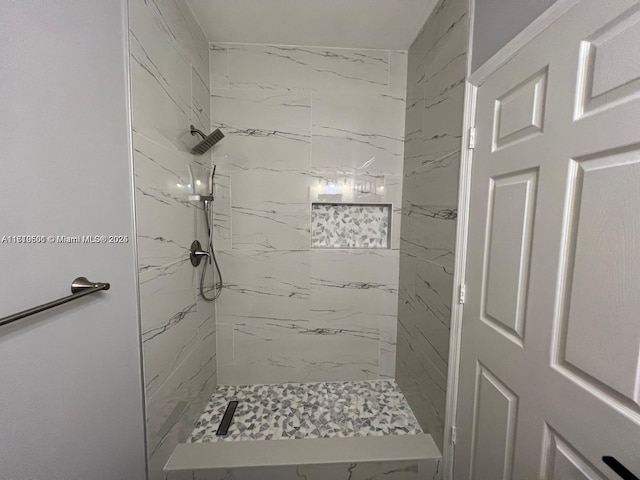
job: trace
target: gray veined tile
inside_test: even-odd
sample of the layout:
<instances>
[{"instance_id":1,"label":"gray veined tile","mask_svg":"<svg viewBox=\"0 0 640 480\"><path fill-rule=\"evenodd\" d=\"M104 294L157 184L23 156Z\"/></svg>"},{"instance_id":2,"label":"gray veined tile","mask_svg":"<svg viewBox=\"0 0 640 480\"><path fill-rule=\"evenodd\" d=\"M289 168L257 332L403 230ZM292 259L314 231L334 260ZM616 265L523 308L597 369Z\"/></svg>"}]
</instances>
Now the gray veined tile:
<instances>
[{"instance_id":1,"label":"gray veined tile","mask_svg":"<svg viewBox=\"0 0 640 480\"><path fill-rule=\"evenodd\" d=\"M400 173L402 169L404 130L405 100L382 95L321 93L314 94L312 114L313 129L312 150L312 167L317 168L335 168L343 170L355 169L368 173L377 172Z\"/></svg>"},{"instance_id":2,"label":"gray veined tile","mask_svg":"<svg viewBox=\"0 0 640 480\"><path fill-rule=\"evenodd\" d=\"M232 226L231 221L231 178L229 173L216 169L214 184L214 201L213 205L214 213L213 232L215 250L228 250L232 248L231 237Z\"/></svg>"},{"instance_id":3,"label":"gray veined tile","mask_svg":"<svg viewBox=\"0 0 640 480\"><path fill-rule=\"evenodd\" d=\"M450 43L457 44L455 39L461 36L468 37L468 3L460 0L441 0L433 11L427 23L410 49L416 51L414 69L418 77L422 76L428 71L433 72L432 65L433 60L437 58L441 51L446 53ZM436 63L436 70L441 68L441 63ZM409 69L409 74L412 74L411 63Z\"/></svg>"},{"instance_id":4,"label":"gray veined tile","mask_svg":"<svg viewBox=\"0 0 640 480\"><path fill-rule=\"evenodd\" d=\"M385 203L390 203L392 206L390 248L396 250L400 248L401 223L402 213L402 199L403 183L401 174L389 174L385 176Z\"/></svg>"},{"instance_id":5,"label":"gray veined tile","mask_svg":"<svg viewBox=\"0 0 640 480\"><path fill-rule=\"evenodd\" d=\"M222 320L217 320L218 322L216 329L216 341L217 379L219 384L229 384L233 382L234 336L234 325L226 323L218 323Z\"/></svg>"},{"instance_id":6,"label":"gray veined tile","mask_svg":"<svg viewBox=\"0 0 640 480\"><path fill-rule=\"evenodd\" d=\"M173 30L177 41L181 47L185 50L188 57L197 74L203 81L207 81L209 73L209 65L208 42L205 36L188 4L187 0L175 0L174 3L177 8L172 25L176 26ZM169 4L172 2L160 2ZM178 10L180 14L180 19L178 16ZM170 4L167 8L172 8Z\"/></svg>"},{"instance_id":7,"label":"gray veined tile","mask_svg":"<svg viewBox=\"0 0 640 480\"><path fill-rule=\"evenodd\" d=\"M296 320L305 318L309 309L309 271L310 267L309 251L235 250L218 252L220 267L225 276L225 287L217 303L218 323L229 323L233 319L241 322L251 318L284 319Z\"/></svg>"},{"instance_id":8,"label":"gray veined tile","mask_svg":"<svg viewBox=\"0 0 640 480\"><path fill-rule=\"evenodd\" d=\"M404 156L403 172L406 177L412 172L423 165L423 159L425 154L423 142L424 114L424 87L418 87L409 89L406 102L405 123Z\"/></svg>"},{"instance_id":9,"label":"gray veined tile","mask_svg":"<svg viewBox=\"0 0 640 480\"><path fill-rule=\"evenodd\" d=\"M453 206L457 205L460 161L460 150L456 151L436 161L428 163L403 177L403 200L407 205L432 206L436 205Z\"/></svg>"},{"instance_id":10,"label":"gray veined tile","mask_svg":"<svg viewBox=\"0 0 640 480\"><path fill-rule=\"evenodd\" d=\"M461 150L462 134L462 123L464 100L464 81L455 81L447 87L452 89L431 100L425 98L422 134L422 147L423 153L422 166L433 164L432 168L440 168L440 162Z\"/></svg>"},{"instance_id":11,"label":"gray veined tile","mask_svg":"<svg viewBox=\"0 0 640 480\"><path fill-rule=\"evenodd\" d=\"M266 319L252 324L235 323L233 336L234 348L231 383L236 384L265 382L276 383L291 381L305 382L323 380L349 380L378 378L378 367L379 345L378 335L365 330L342 328L332 328L323 322L313 321L301 321L285 322Z\"/></svg>"},{"instance_id":12,"label":"gray veined tile","mask_svg":"<svg viewBox=\"0 0 640 480\"><path fill-rule=\"evenodd\" d=\"M211 372L201 362L201 351L193 350L166 381L158 391L152 395L147 397L147 434L149 449L149 472L160 472L165 464L168 457L177 444L185 441L207 402L216 385L210 385Z\"/></svg>"},{"instance_id":13,"label":"gray veined tile","mask_svg":"<svg viewBox=\"0 0 640 480\"><path fill-rule=\"evenodd\" d=\"M136 185L136 204L139 271L143 271L173 263L188 256L188 249L193 236L194 207L187 199L190 179L187 166L192 157L172 149L164 147L138 134L134 134L134 162Z\"/></svg>"},{"instance_id":14,"label":"gray veined tile","mask_svg":"<svg viewBox=\"0 0 640 480\"><path fill-rule=\"evenodd\" d=\"M133 0L130 6L130 31L132 106L132 123L134 131L165 145L186 151L188 147L184 137L191 119L191 65L189 59L185 57L174 37L161 10L156 3Z\"/></svg>"},{"instance_id":15,"label":"gray veined tile","mask_svg":"<svg viewBox=\"0 0 640 480\"><path fill-rule=\"evenodd\" d=\"M453 261L457 212L457 202L468 35L468 2L461 0L440 0L408 52L405 157L404 169L399 290L396 354L396 377L423 428L430 432L441 449L443 443L447 367L449 348Z\"/></svg>"},{"instance_id":16,"label":"gray veined tile","mask_svg":"<svg viewBox=\"0 0 640 480\"><path fill-rule=\"evenodd\" d=\"M226 170L246 170L256 168L262 168L268 170L306 170L310 169L311 117L311 97L309 93L291 93L280 91L270 91L214 89L211 93L211 112L212 128L220 128L225 134L225 139L213 150L213 161Z\"/></svg>"},{"instance_id":17,"label":"gray veined tile","mask_svg":"<svg viewBox=\"0 0 640 480\"><path fill-rule=\"evenodd\" d=\"M389 51L389 91L390 95L402 98L406 98L407 86L408 51Z\"/></svg>"},{"instance_id":18,"label":"gray veined tile","mask_svg":"<svg viewBox=\"0 0 640 480\"><path fill-rule=\"evenodd\" d=\"M209 87L201 77L197 73L193 68L191 77L192 85L192 124L202 130L207 131L210 127L210 98Z\"/></svg>"},{"instance_id":19,"label":"gray veined tile","mask_svg":"<svg viewBox=\"0 0 640 480\"><path fill-rule=\"evenodd\" d=\"M229 87L228 64L228 52L226 44L218 43L210 43L209 46L210 84L210 89L226 89Z\"/></svg>"},{"instance_id":20,"label":"gray veined tile","mask_svg":"<svg viewBox=\"0 0 640 480\"><path fill-rule=\"evenodd\" d=\"M152 395L171 374L197 344L198 322L197 307L194 286L194 269L186 259L172 266L143 272L140 276L140 296L142 327L142 336L145 364L145 387L148 395Z\"/></svg>"},{"instance_id":21,"label":"gray veined tile","mask_svg":"<svg viewBox=\"0 0 640 480\"><path fill-rule=\"evenodd\" d=\"M437 206L422 206L405 203L403 210L402 229L400 243L401 249L421 259L433 261L448 268L453 268L457 211L455 207Z\"/></svg>"},{"instance_id":22,"label":"gray veined tile","mask_svg":"<svg viewBox=\"0 0 640 480\"><path fill-rule=\"evenodd\" d=\"M234 88L246 88L272 90L354 91L386 93L389 89L389 51L324 48L287 46L227 44L229 59L229 85Z\"/></svg>"},{"instance_id":23,"label":"gray veined tile","mask_svg":"<svg viewBox=\"0 0 640 480\"><path fill-rule=\"evenodd\" d=\"M396 315L397 305L398 251L390 250L312 250L311 255L311 305L314 310L326 310L344 308L352 308L354 311L380 315Z\"/></svg>"},{"instance_id":24,"label":"gray veined tile","mask_svg":"<svg viewBox=\"0 0 640 480\"><path fill-rule=\"evenodd\" d=\"M231 202L232 224L232 241L234 249L265 250L308 250L310 243L310 221L309 188L310 176L302 173L259 171L247 171L245 172L232 172L231 179L233 188Z\"/></svg>"},{"instance_id":25,"label":"gray veined tile","mask_svg":"<svg viewBox=\"0 0 640 480\"><path fill-rule=\"evenodd\" d=\"M397 335L397 320L396 316L380 316L380 340L379 363L379 372L381 378L395 378L396 353Z\"/></svg>"}]
</instances>

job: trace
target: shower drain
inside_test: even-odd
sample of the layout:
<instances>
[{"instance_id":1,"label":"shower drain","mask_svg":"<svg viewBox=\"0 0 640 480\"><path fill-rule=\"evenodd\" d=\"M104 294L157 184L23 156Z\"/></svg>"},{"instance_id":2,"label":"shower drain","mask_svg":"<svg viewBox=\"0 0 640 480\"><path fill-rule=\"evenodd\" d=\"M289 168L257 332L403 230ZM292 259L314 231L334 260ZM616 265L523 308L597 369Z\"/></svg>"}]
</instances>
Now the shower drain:
<instances>
[{"instance_id":1,"label":"shower drain","mask_svg":"<svg viewBox=\"0 0 640 480\"><path fill-rule=\"evenodd\" d=\"M220 423L216 432L216 436L226 436L227 434L238 404L239 402L234 400L229 402L226 409L222 419Z\"/></svg>"}]
</instances>

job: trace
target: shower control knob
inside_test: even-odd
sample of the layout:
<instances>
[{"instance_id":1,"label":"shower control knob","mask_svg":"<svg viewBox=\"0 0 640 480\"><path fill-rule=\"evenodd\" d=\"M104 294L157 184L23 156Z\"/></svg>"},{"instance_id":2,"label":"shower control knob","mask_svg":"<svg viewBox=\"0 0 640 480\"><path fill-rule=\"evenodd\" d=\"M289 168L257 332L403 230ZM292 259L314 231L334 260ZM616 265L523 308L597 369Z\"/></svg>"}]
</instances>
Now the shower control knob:
<instances>
[{"instance_id":1,"label":"shower control knob","mask_svg":"<svg viewBox=\"0 0 640 480\"><path fill-rule=\"evenodd\" d=\"M190 250L190 259L192 266L197 267L200 263L203 257L208 257L210 260L210 253L206 251L202 250L202 246L198 240L194 240L191 245Z\"/></svg>"}]
</instances>

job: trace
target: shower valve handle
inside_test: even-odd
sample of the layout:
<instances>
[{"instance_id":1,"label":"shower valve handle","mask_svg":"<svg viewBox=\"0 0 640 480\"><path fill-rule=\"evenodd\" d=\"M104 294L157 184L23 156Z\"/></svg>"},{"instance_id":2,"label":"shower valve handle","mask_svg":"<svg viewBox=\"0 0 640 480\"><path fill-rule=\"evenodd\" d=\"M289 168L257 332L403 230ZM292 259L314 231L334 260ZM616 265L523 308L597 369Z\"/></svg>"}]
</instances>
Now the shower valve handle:
<instances>
[{"instance_id":1,"label":"shower valve handle","mask_svg":"<svg viewBox=\"0 0 640 480\"><path fill-rule=\"evenodd\" d=\"M206 257L210 259L210 253L202 250L202 246L198 240L196 240L191 244L190 251L190 259L192 266L197 267L201 263L202 257Z\"/></svg>"}]
</instances>

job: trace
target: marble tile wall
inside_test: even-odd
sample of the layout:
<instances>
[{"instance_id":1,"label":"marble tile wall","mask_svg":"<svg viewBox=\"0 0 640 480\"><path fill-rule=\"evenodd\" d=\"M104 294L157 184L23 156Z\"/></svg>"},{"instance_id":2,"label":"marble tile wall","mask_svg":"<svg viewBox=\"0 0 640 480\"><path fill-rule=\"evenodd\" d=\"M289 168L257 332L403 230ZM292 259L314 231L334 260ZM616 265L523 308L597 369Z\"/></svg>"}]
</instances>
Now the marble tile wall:
<instances>
[{"instance_id":1,"label":"marble tile wall","mask_svg":"<svg viewBox=\"0 0 640 480\"><path fill-rule=\"evenodd\" d=\"M210 44L211 128L221 128L226 138L214 147L212 156L217 168L215 187L215 242L226 287L216 304L218 376L220 384L240 384L374 379L394 376L405 108L407 52L245 44ZM392 204L390 249L311 251L311 202Z\"/></svg>"},{"instance_id":2,"label":"marble tile wall","mask_svg":"<svg viewBox=\"0 0 640 480\"><path fill-rule=\"evenodd\" d=\"M210 154L200 157L193 156L189 149L198 141L189 134L190 123L203 130L210 128L209 59L208 44L185 1L129 0L130 56L135 187L140 294L150 480L162 478L162 467L176 444L185 441L216 384L216 329L214 305L200 298L197 288L199 274L189 263L189 245L197 237L204 245L207 237L202 208L186 199L192 189L205 191L211 163Z\"/></svg>"},{"instance_id":3,"label":"marble tile wall","mask_svg":"<svg viewBox=\"0 0 640 480\"><path fill-rule=\"evenodd\" d=\"M468 2L464 0L440 0L408 53L407 91L402 206L402 226L400 238L400 260L396 379L423 429L431 434L441 450L443 445L445 404L450 325L458 186L468 34Z\"/></svg>"},{"instance_id":4,"label":"marble tile wall","mask_svg":"<svg viewBox=\"0 0 640 480\"><path fill-rule=\"evenodd\" d=\"M266 480L317 480L338 479L361 480L427 480L438 478L439 460L418 460L390 461L360 462L326 464L315 464L257 467L244 467L224 469L189 470L176 472L174 471L166 473L165 480L253 480L258 478Z\"/></svg>"}]
</instances>

